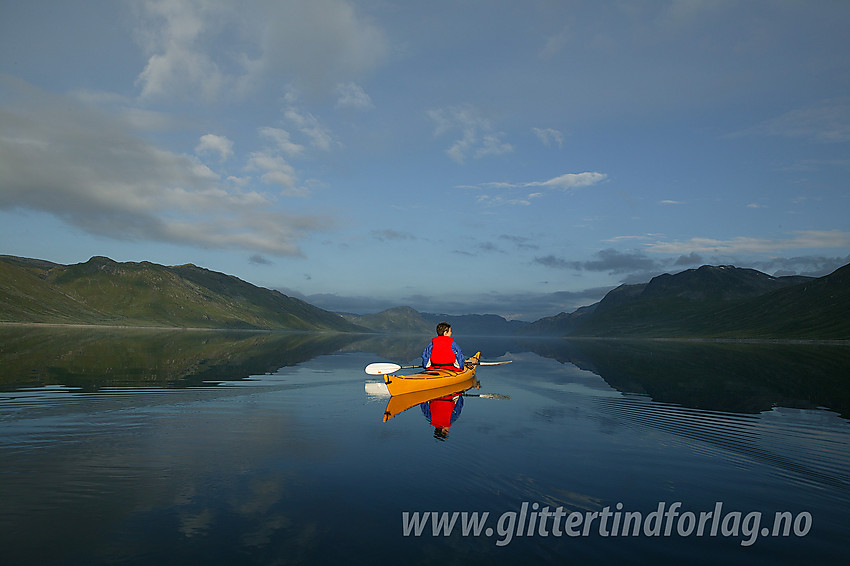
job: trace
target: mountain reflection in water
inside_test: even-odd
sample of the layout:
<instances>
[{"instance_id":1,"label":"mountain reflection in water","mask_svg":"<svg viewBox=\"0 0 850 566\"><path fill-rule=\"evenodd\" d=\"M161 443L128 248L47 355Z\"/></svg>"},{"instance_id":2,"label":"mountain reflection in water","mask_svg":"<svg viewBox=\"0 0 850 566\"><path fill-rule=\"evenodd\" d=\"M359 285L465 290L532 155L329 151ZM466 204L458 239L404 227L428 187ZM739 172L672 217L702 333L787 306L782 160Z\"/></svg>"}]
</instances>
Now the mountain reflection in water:
<instances>
[{"instance_id":1,"label":"mountain reflection in water","mask_svg":"<svg viewBox=\"0 0 850 566\"><path fill-rule=\"evenodd\" d=\"M850 381L846 378L850 367L850 346L784 343L731 343L652 340L643 341L586 339L569 341L557 340L524 344L534 353L593 372L619 391L647 395L655 401L702 409L743 413L759 413L777 406L797 408L829 408L850 419Z\"/></svg>"},{"instance_id":2,"label":"mountain reflection in water","mask_svg":"<svg viewBox=\"0 0 850 566\"><path fill-rule=\"evenodd\" d=\"M354 335L341 334L198 330L87 328L41 328L24 326L0 328L0 388L29 387L60 385L94 391L101 387L130 386L192 387L222 380L232 381L273 372L282 367L291 366L343 349L360 338Z\"/></svg>"}]
</instances>

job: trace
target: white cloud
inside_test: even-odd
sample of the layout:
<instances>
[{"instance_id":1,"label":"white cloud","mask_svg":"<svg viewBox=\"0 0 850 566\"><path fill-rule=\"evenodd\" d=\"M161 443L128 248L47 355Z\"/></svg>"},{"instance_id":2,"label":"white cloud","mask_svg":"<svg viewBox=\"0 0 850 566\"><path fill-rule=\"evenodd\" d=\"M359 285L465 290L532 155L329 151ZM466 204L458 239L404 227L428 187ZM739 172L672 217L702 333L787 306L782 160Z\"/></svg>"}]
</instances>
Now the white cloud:
<instances>
[{"instance_id":1,"label":"white cloud","mask_svg":"<svg viewBox=\"0 0 850 566\"><path fill-rule=\"evenodd\" d=\"M562 132L551 128L532 128L533 131L538 138L544 145L548 147L554 144L558 146L559 148L563 146L563 141L564 137Z\"/></svg>"},{"instance_id":2,"label":"white cloud","mask_svg":"<svg viewBox=\"0 0 850 566\"><path fill-rule=\"evenodd\" d=\"M259 171L261 175L260 180L267 185L274 185L281 188L281 195L306 197L309 193L307 188L299 185L294 167L287 162L284 157L271 150L250 153L246 168L250 171Z\"/></svg>"},{"instance_id":3,"label":"white cloud","mask_svg":"<svg viewBox=\"0 0 850 566\"><path fill-rule=\"evenodd\" d=\"M213 134L206 134L200 138L199 144L195 147L195 152L200 155L207 154L216 154L221 162L226 161L229 157L233 155L233 142L226 137Z\"/></svg>"},{"instance_id":4,"label":"white cloud","mask_svg":"<svg viewBox=\"0 0 850 566\"><path fill-rule=\"evenodd\" d=\"M546 181L526 183L525 186L539 186L549 188L555 188L563 190L567 190L594 185L599 183L607 179L607 174L595 172L585 172L576 174L571 173L562 175Z\"/></svg>"},{"instance_id":5,"label":"white cloud","mask_svg":"<svg viewBox=\"0 0 850 566\"><path fill-rule=\"evenodd\" d=\"M315 148L326 151L330 149L333 143L333 137L329 129L324 126L315 116L290 104L284 111L284 117L291 123L304 135L309 139L311 145Z\"/></svg>"},{"instance_id":6,"label":"white cloud","mask_svg":"<svg viewBox=\"0 0 850 566\"><path fill-rule=\"evenodd\" d=\"M507 198L501 195L493 195L483 194L478 196L476 200L480 204L493 206L502 205L516 205L527 206L532 204L532 200L541 196L541 193L530 193L524 197L516 198Z\"/></svg>"},{"instance_id":7,"label":"white cloud","mask_svg":"<svg viewBox=\"0 0 850 566\"><path fill-rule=\"evenodd\" d=\"M360 110L367 110L374 107L370 97L358 84L351 82L338 84L336 88L336 93L338 97L336 105L339 108L350 108Z\"/></svg>"},{"instance_id":8,"label":"white cloud","mask_svg":"<svg viewBox=\"0 0 850 566\"><path fill-rule=\"evenodd\" d=\"M184 119L167 113L148 109L137 108L133 99L116 93L86 89L77 89L69 93L70 97L86 106L105 112L109 112L125 120L133 130L139 131L162 132L168 131L181 126L185 123Z\"/></svg>"},{"instance_id":9,"label":"white cloud","mask_svg":"<svg viewBox=\"0 0 850 566\"><path fill-rule=\"evenodd\" d=\"M503 133L494 132L489 120L480 116L474 108L468 105L429 110L428 115L435 124L435 130L434 135L438 137L450 132L458 132L460 136L445 153L456 163L463 164L470 154L477 158L493 155L500 155L512 152L514 146L502 140Z\"/></svg>"},{"instance_id":10,"label":"white cloud","mask_svg":"<svg viewBox=\"0 0 850 566\"><path fill-rule=\"evenodd\" d=\"M341 82L361 77L382 63L389 51L383 31L371 21L359 15L350 2L343 0L320 0L258 1L243 3L209 2L198 0L145 0L140 3L141 22L135 34L147 57L147 63L137 78L142 99L167 99L175 97L208 101L254 92L265 83L294 83L313 92L329 92Z\"/></svg>"},{"instance_id":11,"label":"white cloud","mask_svg":"<svg viewBox=\"0 0 850 566\"><path fill-rule=\"evenodd\" d=\"M652 252L674 254L687 254L693 252L724 254L755 253L772 253L780 250L845 248L850 247L850 232L838 230L820 231L796 231L792 237L781 239L755 238L742 236L725 240L706 238L692 238L688 240L667 242L657 241L646 245L646 250Z\"/></svg>"},{"instance_id":12,"label":"white cloud","mask_svg":"<svg viewBox=\"0 0 850 566\"><path fill-rule=\"evenodd\" d=\"M213 59L211 51L207 48L214 30L211 24L219 8L216 4L195 2L188 0L152 0L141 3L143 11L149 18L137 34L149 56L146 66L136 79L141 88L141 98L162 98L175 95L190 97L199 96L208 100L216 98L225 84L231 80Z\"/></svg>"},{"instance_id":13,"label":"white cloud","mask_svg":"<svg viewBox=\"0 0 850 566\"><path fill-rule=\"evenodd\" d=\"M264 2L260 17L268 20L258 23L262 30L262 60L260 64L267 76L286 76L302 88L312 91L329 92L339 84L365 75L380 65L389 54L389 43L382 29L371 20L358 14L351 2L339 0L292 0L285 2L274 1Z\"/></svg>"},{"instance_id":14,"label":"white cloud","mask_svg":"<svg viewBox=\"0 0 850 566\"><path fill-rule=\"evenodd\" d=\"M259 129L260 135L274 142L276 149L291 157L301 156L305 150L304 146L293 142L288 131L282 129L269 127L264 127Z\"/></svg>"},{"instance_id":15,"label":"white cloud","mask_svg":"<svg viewBox=\"0 0 850 566\"><path fill-rule=\"evenodd\" d=\"M159 149L132 133L126 120L87 108L66 97L51 95L18 81L1 78L3 96L0 100L0 155L4 155L4 164L0 171L0 209L24 208L47 212L85 231L116 239L161 241L207 247L240 248L276 255L300 254L298 242L307 231L320 229L325 220L273 212L275 200L246 186L222 180L219 175L193 157Z\"/></svg>"},{"instance_id":16,"label":"white cloud","mask_svg":"<svg viewBox=\"0 0 850 566\"><path fill-rule=\"evenodd\" d=\"M480 147L475 151L475 157L478 158L490 155L500 155L512 152L514 147L511 144L504 142L496 135L485 135L481 141Z\"/></svg>"},{"instance_id":17,"label":"white cloud","mask_svg":"<svg viewBox=\"0 0 850 566\"><path fill-rule=\"evenodd\" d=\"M566 174L544 181L534 181L517 183L501 182L486 182L475 185L468 185L458 186L458 188L475 189L498 189L503 190L523 188L540 187L550 189L569 190L575 188L585 187L600 183L607 179L607 174L596 172L583 172Z\"/></svg>"},{"instance_id":18,"label":"white cloud","mask_svg":"<svg viewBox=\"0 0 850 566\"><path fill-rule=\"evenodd\" d=\"M297 172L290 160L304 157L311 148L328 152L336 143L330 130L322 124L317 117L299 107L298 102L299 95L296 89L290 86L284 94L283 121L292 127L288 129L266 126L258 129L258 135L269 143L261 149L250 153L245 168L248 172L259 172L261 183L278 187L282 196L305 197L311 193L306 183L299 183ZM304 142L300 144L294 137Z\"/></svg>"},{"instance_id":19,"label":"white cloud","mask_svg":"<svg viewBox=\"0 0 850 566\"><path fill-rule=\"evenodd\" d=\"M299 182L297 173L290 160L304 157L311 148L325 152L331 150L336 143L330 130L322 124L317 117L299 107L298 102L299 94L292 86L286 90L284 97L283 121L292 126L291 130L267 126L257 129L260 137L271 143L260 150L251 152L246 163L246 171L260 172L260 181L265 184L279 187L283 196L307 197L310 193L310 188L305 184ZM293 137L301 139L306 143L298 143Z\"/></svg>"},{"instance_id":20,"label":"white cloud","mask_svg":"<svg viewBox=\"0 0 850 566\"><path fill-rule=\"evenodd\" d=\"M642 240L651 239L652 237L658 235L653 235L622 235L602 240L603 242L612 243L617 243L627 241Z\"/></svg>"},{"instance_id":21,"label":"white cloud","mask_svg":"<svg viewBox=\"0 0 850 566\"><path fill-rule=\"evenodd\" d=\"M497 182L487 182L476 185L466 185L456 187L467 189L508 191L522 189L539 188L566 191L578 188L586 187L601 183L607 179L607 174L597 172L568 173L545 181L535 181L519 183ZM517 205L530 205L532 200L541 197L545 193L538 190L527 194L522 197L507 197L503 195L482 194L477 197L478 202L483 204L498 205L506 204Z\"/></svg>"},{"instance_id":22,"label":"white cloud","mask_svg":"<svg viewBox=\"0 0 850 566\"><path fill-rule=\"evenodd\" d=\"M825 143L840 143L850 141L850 99L844 98L837 98L822 101L816 104L793 110L757 125L733 134L729 137L753 135L778 136L792 138L802 138Z\"/></svg>"},{"instance_id":23,"label":"white cloud","mask_svg":"<svg viewBox=\"0 0 850 566\"><path fill-rule=\"evenodd\" d=\"M850 262L850 255L842 257L833 257L818 255L808 255L806 256L784 257L772 257L767 260L752 263L752 267L767 272L772 272L776 276L797 274L818 277L826 275Z\"/></svg>"}]
</instances>

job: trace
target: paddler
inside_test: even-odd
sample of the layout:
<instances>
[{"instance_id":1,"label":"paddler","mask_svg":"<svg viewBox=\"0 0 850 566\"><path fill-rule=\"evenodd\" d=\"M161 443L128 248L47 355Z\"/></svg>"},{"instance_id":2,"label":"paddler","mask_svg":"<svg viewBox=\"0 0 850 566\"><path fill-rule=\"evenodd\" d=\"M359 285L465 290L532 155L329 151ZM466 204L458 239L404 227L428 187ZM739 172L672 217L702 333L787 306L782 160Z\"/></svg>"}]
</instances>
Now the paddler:
<instances>
[{"instance_id":1,"label":"paddler","mask_svg":"<svg viewBox=\"0 0 850 566\"><path fill-rule=\"evenodd\" d=\"M446 322L440 322L436 327L437 336L427 345L422 354L423 367L429 368L451 369L449 370L459 371L463 369L465 358L458 344L452 337L451 325Z\"/></svg>"}]
</instances>

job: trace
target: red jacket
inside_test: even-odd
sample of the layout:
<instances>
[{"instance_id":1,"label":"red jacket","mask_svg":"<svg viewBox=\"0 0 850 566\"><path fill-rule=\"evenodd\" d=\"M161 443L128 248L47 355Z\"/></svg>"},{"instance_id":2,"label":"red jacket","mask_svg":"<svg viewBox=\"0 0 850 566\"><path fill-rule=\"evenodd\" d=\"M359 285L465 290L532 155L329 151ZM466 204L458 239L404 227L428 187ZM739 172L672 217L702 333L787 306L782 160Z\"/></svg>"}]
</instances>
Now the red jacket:
<instances>
[{"instance_id":1,"label":"red jacket","mask_svg":"<svg viewBox=\"0 0 850 566\"><path fill-rule=\"evenodd\" d=\"M451 417L455 407L454 395L429 401L430 417L431 415L430 423L432 426L440 428L447 428L451 426L452 422Z\"/></svg>"},{"instance_id":2,"label":"red jacket","mask_svg":"<svg viewBox=\"0 0 850 566\"><path fill-rule=\"evenodd\" d=\"M432 349L430 357L431 364L437 366L454 366L456 362L456 356L453 350L452 345L454 341L452 337L448 336L437 336L432 339Z\"/></svg>"}]
</instances>

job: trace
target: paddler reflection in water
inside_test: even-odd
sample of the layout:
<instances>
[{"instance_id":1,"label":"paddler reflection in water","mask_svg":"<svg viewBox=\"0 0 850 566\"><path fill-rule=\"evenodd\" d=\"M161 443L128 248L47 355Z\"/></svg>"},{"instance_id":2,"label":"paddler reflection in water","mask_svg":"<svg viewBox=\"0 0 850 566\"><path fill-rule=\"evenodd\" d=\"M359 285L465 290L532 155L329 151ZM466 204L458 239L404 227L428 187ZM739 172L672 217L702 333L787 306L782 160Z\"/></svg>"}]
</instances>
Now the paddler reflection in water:
<instances>
[{"instance_id":1,"label":"paddler reflection in water","mask_svg":"<svg viewBox=\"0 0 850 566\"><path fill-rule=\"evenodd\" d=\"M437 336L427 345L422 354L422 366L426 368L443 368L458 371L463 370L465 358L458 344L452 337L452 333L451 326L446 322L440 322L436 327Z\"/></svg>"},{"instance_id":2,"label":"paddler reflection in water","mask_svg":"<svg viewBox=\"0 0 850 566\"><path fill-rule=\"evenodd\" d=\"M431 425L435 427L433 436L439 440L445 440L448 435L449 429L459 416L463 407L463 393L457 393L428 401L420 405L422 412Z\"/></svg>"}]
</instances>

